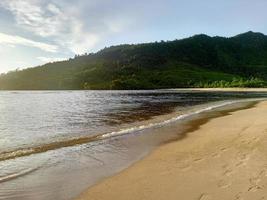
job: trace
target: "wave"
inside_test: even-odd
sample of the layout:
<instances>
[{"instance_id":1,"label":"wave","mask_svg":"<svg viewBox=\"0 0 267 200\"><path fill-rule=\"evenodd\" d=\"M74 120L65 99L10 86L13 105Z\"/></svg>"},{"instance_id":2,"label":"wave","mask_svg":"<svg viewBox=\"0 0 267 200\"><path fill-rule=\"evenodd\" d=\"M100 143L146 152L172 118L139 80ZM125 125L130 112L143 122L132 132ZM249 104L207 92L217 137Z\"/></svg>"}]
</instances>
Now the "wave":
<instances>
[{"instance_id":1,"label":"wave","mask_svg":"<svg viewBox=\"0 0 267 200\"><path fill-rule=\"evenodd\" d=\"M190 113L180 115L160 122L154 123L150 123L145 125L137 126L132 127L113 132L84 137L75 138L67 140L53 142L48 144L43 144L38 146L14 150L0 153L0 161L8 160L31 155L41 153L66 147L69 147L84 144L92 142L106 139L127 134L135 132L137 132L145 130L145 129L158 128L177 121L188 118L194 115L195 115L218 108L233 104L235 103L253 101L258 101L263 99L257 99L251 100L252 99L248 100L230 101L206 107Z\"/></svg>"},{"instance_id":2,"label":"wave","mask_svg":"<svg viewBox=\"0 0 267 200\"><path fill-rule=\"evenodd\" d=\"M141 131L147 129L154 128L158 128L171 123L187 118L200 113L215 109L221 107L229 105L234 103L236 102L226 102L221 104L220 104L201 109L194 112L188 113L189 114L184 114L174 117L170 119L165 120L161 122L155 123L151 123L146 125L142 125L137 127L133 127L126 129L114 132L104 134L100 137L105 138L109 138L113 136L117 136L127 134L133 132Z\"/></svg>"},{"instance_id":3,"label":"wave","mask_svg":"<svg viewBox=\"0 0 267 200\"><path fill-rule=\"evenodd\" d=\"M38 170L39 169L41 168L39 167L35 167L37 168L32 168L28 169L18 172L10 174L4 176L0 176L0 183L6 182L11 180L14 179L27 175L33 172Z\"/></svg>"}]
</instances>

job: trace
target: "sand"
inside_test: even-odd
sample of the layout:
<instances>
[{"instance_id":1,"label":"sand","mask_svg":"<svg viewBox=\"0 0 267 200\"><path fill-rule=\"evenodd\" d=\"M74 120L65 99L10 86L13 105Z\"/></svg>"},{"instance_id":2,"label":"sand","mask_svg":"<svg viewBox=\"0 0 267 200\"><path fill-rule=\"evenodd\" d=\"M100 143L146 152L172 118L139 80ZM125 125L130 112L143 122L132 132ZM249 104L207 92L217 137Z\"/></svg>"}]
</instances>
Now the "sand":
<instances>
[{"instance_id":1,"label":"sand","mask_svg":"<svg viewBox=\"0 0 267 200\"><path fill-rule=\"evenodd\" d=\"M212 92L217 92L215 91L220 92L267 92L267 88L175 88L173 89L169 89L167 90L174 91L186 91L186 92L190 91L194 92L193 91Z\"/></svg>"},{"instance_id":2,"label":"sand","mask_svg":"<svg viewBox=\"0 0 267 200\"><path fill-rule=\"evenodd\" d=\"M212 200L258 200L267 199L267 102L259 102L255 107L243 110L236 111L228 115L212 119L200 126L198 130L188 133L184 139L172 142L161 146L154 151L148 156L117 175L106 179L98 184L90 188L81 195L77 200Z\"/></svg>"}]
</instances>

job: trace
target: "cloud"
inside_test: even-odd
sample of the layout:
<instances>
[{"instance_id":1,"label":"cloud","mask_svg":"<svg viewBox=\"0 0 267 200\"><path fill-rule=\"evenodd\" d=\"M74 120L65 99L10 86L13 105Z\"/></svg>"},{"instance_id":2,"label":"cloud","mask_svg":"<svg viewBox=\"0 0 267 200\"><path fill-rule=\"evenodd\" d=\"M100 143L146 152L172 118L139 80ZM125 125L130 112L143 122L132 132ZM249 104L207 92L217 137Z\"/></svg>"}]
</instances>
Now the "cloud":
<instances>
[{"instance_id":1,"label":"cloud","mask_svg":"<svg viewBox=\"0 0 267 200\"><path fill-rule=\"evenodd\" d=\"M0 33L0 44L4 44L8 45L12 47L15 47L16 45L20 45L37 48L47 52L51 52L53 53L57 52L58 47L55 45L53 45L45 43L35 41L18 36L14 35L10 35L2 33Z\"/></svg>"},{"instance_id":2,"label":"cloud","mask_svg":"<svg viewBox=\"0 0 267 200\"><path fill-rule=\"evenodd\" d=\"M111 36L124 30L125 26L129 26L130 20L125 16L121 17L123 9L119 12L111 8L110 1L106 1L100 0L101 1L67 0L69 1L61 0L0 0L0 6L11 13L15 21L16 27L31 34L34 34L35 38L41 37L42 41L45 39L58 45L62 51L66 53L66 51L77 54L83 54L96 48L99 43Z\"/></svg>"},{"instance_id":3,"label":"cloud","mask_svg":"<svg viewBox=\"0 0 267 200\"><path fill-rule=\"evenodd\" d=\"M44 37L49 36L54 36L61 32L63 28L64 30L63 22L68 20L66 16L55 5L51 4L46 5L42 5L41 1L33 0L2 0L0 3L1 6L8 10L13 14L18 25L36 34Z\"/></svg>"},{"instance_id":4,"label":"cloud","mask_svg":"<svg viewBox=\"0 0 267 200\"><path fill-rule=\"evenodd\" d=\"M31 0L1 0L0 5L7 10L11 12L14 17L16 22L19 27L35 35L52 41L58 44L62 49L71 51L72 53L81 54L86 52L91 49L96 45L99 40L99 34L95 32L85 30L84 20L79 18L78 14L79 10L70 9L70 7L65 5L65 7L57 5L51 1Z\"/></svg>"}]
</instances>

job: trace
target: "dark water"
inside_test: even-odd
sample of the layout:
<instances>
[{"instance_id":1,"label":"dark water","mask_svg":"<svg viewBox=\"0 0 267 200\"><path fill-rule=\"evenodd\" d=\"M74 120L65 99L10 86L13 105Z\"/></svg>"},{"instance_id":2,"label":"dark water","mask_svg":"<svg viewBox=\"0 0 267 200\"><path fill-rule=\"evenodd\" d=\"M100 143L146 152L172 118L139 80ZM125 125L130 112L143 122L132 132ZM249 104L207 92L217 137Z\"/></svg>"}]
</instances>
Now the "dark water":
<instances>
[{"instance_id":1,"label":"dark water","mask_svg":"<svg viewBox=\"0 0 267 200\"><path fill-rule=\"evenodd\" d=\"M54 92L50 91L20 92L0 92L0 199L55 199L59 200L72 199L90 185L121 170L140 158L161 142L168 139L169 135L165 132L155 134L159 128L179 121L179 116L192 114L221 105L250 98L267 98L267 93L249 92L201 92L179 91L160 91L60 91Z\"/></svg>"}]
</instances>

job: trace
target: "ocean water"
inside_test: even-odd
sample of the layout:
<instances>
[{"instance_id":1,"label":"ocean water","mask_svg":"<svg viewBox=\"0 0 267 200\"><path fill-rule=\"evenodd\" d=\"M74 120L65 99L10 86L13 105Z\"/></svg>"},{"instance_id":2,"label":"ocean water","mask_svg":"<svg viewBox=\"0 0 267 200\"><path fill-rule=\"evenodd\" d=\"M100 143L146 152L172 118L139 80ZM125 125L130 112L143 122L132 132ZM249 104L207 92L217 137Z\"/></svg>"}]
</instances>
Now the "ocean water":
<instances>
[{"instance_id":1,"label":"ocean water","mask_svg":"<svg viewBox=\"0 0 267 200\"><path fill-rule=\"evenodd\" d=\"M171 139L178 137L182 132L182 125L176 124L195 115L223 106L244 101L267 98L267 93L251 92L210 92L158 90L151 91L10 91L0 92L0 199L11 200L22 200L26 199L43 200L68 200L74 198L89 186L94 184L106 177L120 171L145 155L158 145Z\"/></svg>"}]
</instances>

